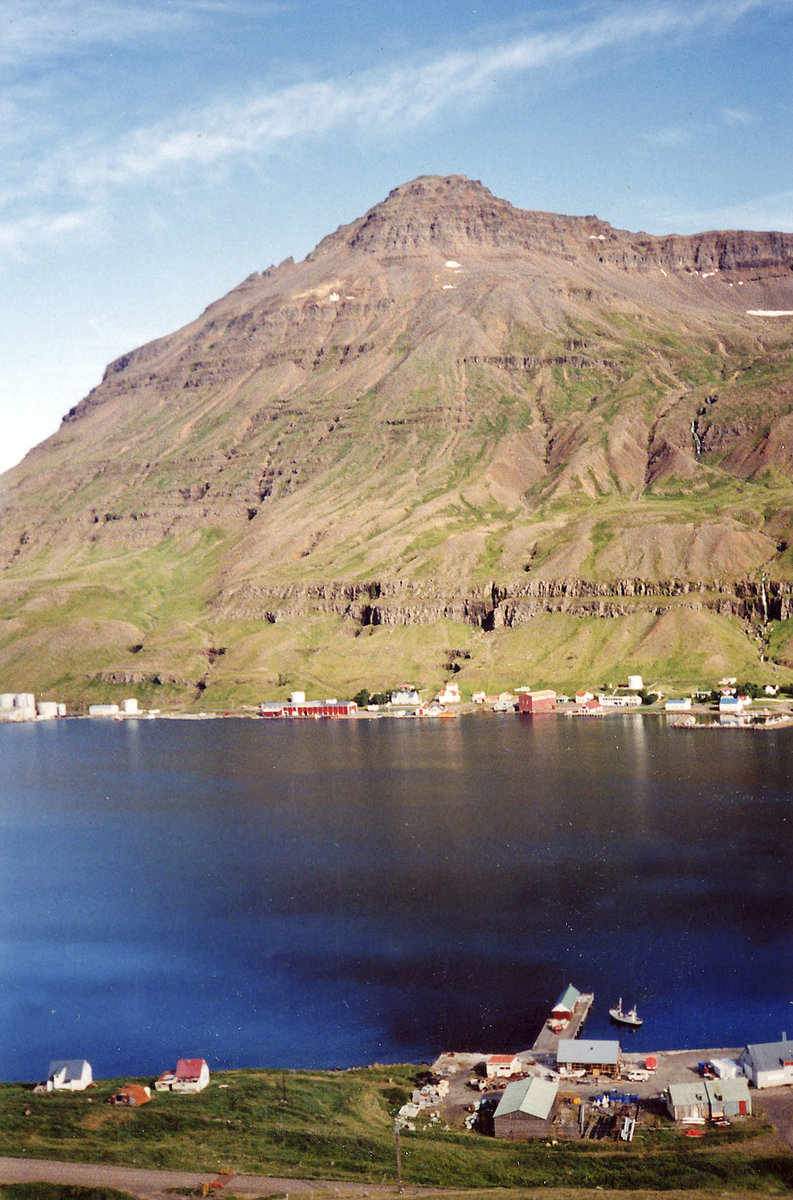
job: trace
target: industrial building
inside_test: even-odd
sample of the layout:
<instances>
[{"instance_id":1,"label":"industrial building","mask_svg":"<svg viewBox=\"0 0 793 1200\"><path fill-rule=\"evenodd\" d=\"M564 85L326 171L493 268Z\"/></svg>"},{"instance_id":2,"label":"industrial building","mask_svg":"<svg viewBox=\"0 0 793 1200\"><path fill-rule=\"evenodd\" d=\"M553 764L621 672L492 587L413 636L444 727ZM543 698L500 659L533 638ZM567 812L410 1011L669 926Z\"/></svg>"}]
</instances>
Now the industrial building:
<instances>
[{"instance_id":1,"label":"industrial building","mask_svg":"<svg viewBox=\"0 0 793 1200\"><path fill-rule=\"evenodd\" d=\"M283 702L271 702L260 704L260 716L267 718L285 718L312 719L350 717L356 715L358 710L356 702L352 701L339 702L335 700L294 702L292 700Z\"/></svg>"},{"instance_id":2,"label":"industrial building","mask_svg":"<svg viewBox=\"0 0 793 1200\"><path fill-rule=\"evenodd\" d=\"M664 1095L669 1114L677 1121L714 1119L751 1114L752 1109L748 1081L745 1077L740 1077L675 1083L670 1083Z\"/></svg>"},{"instance_id":3,"label":"industrial building","mask_svg":"<svg viewBox=\"0 0 793 1200\"><path fill-rule=\"evenodd\" d=\"M739 1062L746 1076L757 1089L793 1084L793 1042L783 1040L779 1042L748 1045L740 1057Z\"/></svg>"},{"instance_id":4,"label":"industrial building","mask_svg":"<svg viewBox=\"0 0 793 1200\"><path fill-rule=\"evenodd\" d=\"M557 702L557 695L555 691L546 689L537 691L521 692L519 696L518 711L525 714L533 715L538 713L555 711Z\"/></svg>"},{"instance_id":5,"label":"industrial building","mask_svg":"<svg viewBox=\"0 0 793 1200\"><path fill-rule=\"evenodd\" d=\"M619 1072L621 1057L621 1047L617 1040L586 1040L585 1039L560 1039L557 1051L557 1067L569 1071L582 1069L590 1073L616 1076Z\"/></svg>"},{"instance_id":6,"label":"industrial building","mask_svg":"<svg viewBox=\"0 0 793 1200\"><path fill-rule=\"evenodd\" d=\"M551 1012L551 1018L555 1020L568 1021L573 1014L580 998L581 992L569 983L559 998L554 1005Z\"/></svg>"},{"instance_id":7,"label":"industrial building","mask_svg":"<svg viewBox=\"0 0 793 1200\"><path fill-rule=\"evenodd\" d=\"M547 1133L547 1125L558 1091L558 1083L535 1077L508 1084L494 1113L494 1128L496 1138L526 1139L543 1136Z\"/></svg>"}]
</instances>

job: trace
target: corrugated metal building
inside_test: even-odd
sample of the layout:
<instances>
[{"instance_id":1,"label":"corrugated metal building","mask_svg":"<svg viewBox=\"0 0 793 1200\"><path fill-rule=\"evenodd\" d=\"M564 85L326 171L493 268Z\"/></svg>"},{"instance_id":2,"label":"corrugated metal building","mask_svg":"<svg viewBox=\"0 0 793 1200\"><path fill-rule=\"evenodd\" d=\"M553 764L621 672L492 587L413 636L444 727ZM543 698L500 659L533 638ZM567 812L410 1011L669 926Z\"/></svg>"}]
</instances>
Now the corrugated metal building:
<instances>
[{"instance_id":1,"label":"corrugated metal building","mask_svg":"<svg viewBox=\"0 0 793 1200\"><path fill-rule=\"evenodd\" d=\"M745 1074L757 1088L782 1086L793 1084L793 1042L784 1040L779 1042L748 1045L740 1057L739 1062Z\"/></svg>"},{"instance_id":2,"label":"corrugated metal building","mask_svg":"<svg viewBox=\"0 0 793 1200\"><path fill-rule=\"evenodd\" d=\"M528 1079L511 1083L506 1088L494 1113L495 1137L523 1139L544 1136L547 1132L547 1125L558 1091L558 1082L533 1077Z\"/></svg>"},{"instance_id":3,"label":"corrugated metal building","mask_svg":"<svg viewBox=\"0 0 793 1200\"><path fill-rule=\"evenodd\" d=\"M665 1096L668 1111L674 1120L703 1119L751 1115L751 1098L746 1077L706 1080L669 1084Z\"/></svg>"},{"instance_id":4,"label":"corrugated metal building","mask_svg":"<svg viewBox=\"0 0 793 1200\"><path fill-rule=\"evenodd\" d=\"M694 1082L670 1083L666 1090L665 1097L668 1111L674 1120L695 1119L705 1120L709 1115L710 1104L704 1080Z\"/></svg>"},{"instance_id":5,"label":"corrugated metal building","mask_svg":"<svg viewBox=\"0 0 793 1200\"><path fill-rule=\"evenodd\" d=\"M581 994L572 984L569 983L553 1007L551 1012L552 1018L559 1019L568 1019L574 1012Z\"/></svg>"},{"instance_id":6,"label":"corrugated metal building","mask_svg":"<svg viewBox=\"0 0 793 1200\"><path fill-rule=\"evenodd\" d=\"M750 1115L752 1110L748 1081L745 1077L733 1077L705 1081L710 1104L710 1118Z\"/></svg>"},{"instance_id":7,"label":"corrugated metal building","mask_svg":"<svg viewBox=\"0 0 793 1200\"><path fill-rule=\"evenodd\" d=\"M618 1074L621 1058L621 1048L619 1042L615 1040L560 1039L557 1051L557 1066L569 1069L581 1069L607 1075L614 1075Z\"/></svg>"}]
</instances>

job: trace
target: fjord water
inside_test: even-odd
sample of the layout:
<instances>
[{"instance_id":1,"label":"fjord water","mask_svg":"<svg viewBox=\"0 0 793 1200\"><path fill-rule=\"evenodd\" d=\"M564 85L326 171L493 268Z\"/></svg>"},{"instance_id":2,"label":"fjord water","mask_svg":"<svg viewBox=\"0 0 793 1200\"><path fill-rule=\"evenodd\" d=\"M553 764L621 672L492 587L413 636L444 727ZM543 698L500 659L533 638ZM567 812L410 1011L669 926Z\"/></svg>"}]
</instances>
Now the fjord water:
<instances>
[{"instance_id":1,"label":"fjord water","mask_svg":"<svg viewBox=\"0 0 793 1200\"><path fill-rule=\"evenodd\" d=\"M629 1049L735 1046L793 1034L793 867L791 852L793 732L687 731L670 729L663 718L616 716L599 721L478 715L451 721L266 722L245 720L105 722L78 720L0 727L0 1078L40 1080L54 1057L88 1057L97 1077L160 1072L179 1056L205 1056L212 1066L329 1066L430 1059L442 1049L513 1050L530 1046L551 1003L568 982L596 994L586 1036L616 1036L606 1011L620 995L646 1017L642 1032L621 1035Z\"/></svg>"}]
</instances>

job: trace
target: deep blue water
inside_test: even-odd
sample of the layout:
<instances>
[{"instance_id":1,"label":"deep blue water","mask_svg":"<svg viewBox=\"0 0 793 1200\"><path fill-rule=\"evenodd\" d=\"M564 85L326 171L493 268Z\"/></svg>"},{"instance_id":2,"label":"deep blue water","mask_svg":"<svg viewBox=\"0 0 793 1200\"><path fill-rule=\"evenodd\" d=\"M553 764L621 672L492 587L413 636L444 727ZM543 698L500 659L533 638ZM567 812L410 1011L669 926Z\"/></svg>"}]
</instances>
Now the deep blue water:
<instances>
[{"instance_id":1,"label":"deep blue water","mask_svg":"<svg viewBox=\"0 0 793 1200\"><path fill-rule=\"evenodd\" d=\"M687 731L668 729L663 719L614 716L599 721L478 715L449 722L64 721L0 728L0 1079L40 1080L52 1058L88 1057L97 1077L160 1072L181 1056L205 1056L212 1066L341 1066L368 1062L430 1059L443 1049L512 1050L530 1046L551 1003L569 981L597 996L586 1036L615 1036L606 1011L620 995L646 1017L643 1031L622 1038L634 1050L738 1045L793 1034L793 732Z\"/></svg>"}]
</instances>

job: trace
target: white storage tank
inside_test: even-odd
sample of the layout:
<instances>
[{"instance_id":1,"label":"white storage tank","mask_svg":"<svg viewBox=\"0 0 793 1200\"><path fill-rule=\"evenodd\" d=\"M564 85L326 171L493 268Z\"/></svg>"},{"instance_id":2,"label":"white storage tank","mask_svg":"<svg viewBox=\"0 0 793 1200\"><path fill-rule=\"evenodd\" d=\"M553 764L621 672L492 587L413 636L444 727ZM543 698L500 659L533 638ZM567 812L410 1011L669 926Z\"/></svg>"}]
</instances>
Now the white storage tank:
<instances>
[{"instance_id":1,"label":"white storage tank","mask_svg":"<svg viewBox=\"0 0 793 1200\"><path fill-rule=\"evenodd\" d=\"M14 696L14 707L27 710L30 709L35 709L35 696L31 693L20 693Z\"/></svg>"},{"instance_id":2,"label":"white storage tank","mask_svg":"<svg viewBox=\"0 0 793 1200\"><path fill-rule=\"evenodd\" d=\"M122 701L122 710L125 715L138 714L138 700L135 698L127 698Z\"/></svg>"},{"instance_id":3,"label":"white storage tank","mask_svg":"<svg viewBox=\"0 0 793 1200\"><path fill-rule=\"evenodd\" d=\"M643 691L643 677L640 675L629 675L628 680L628 689L634 691Z\"/></svg>"},{"instance_id":4,"label":"white storage tank","mask_svg":"<svg viewBox=\"0 0 793 1200\"><path fill-rule=\"evenodd\" d=\"M57 713L58 717L66 717L66 707L65 703L61 703L59 702L57 706L58 711Z\"/></svg>"},{"instance_id":5,"label":"white storage tank","mask_svg":"<svg viewBox=\"0 0 793 1200\"><path fill-rule=\"evenodd\" d=\"M293 691L289 697L289 704L304 704L306 699L304 691Z\"/></svg>"},{"instance_id":6,"label":"white storage tank","mask_svg":"<svg viewBox=\"0 0 793 1200\"><path fill-rule=\"evenodd\" d=\"M0 696L0 710L9 710L13 708L15 697L13 693L2 693Z\"/></svg>"},{"instance_id":7,"label":"white storage tank","mask_svg":"<svg viewBox=\"0 0 793 1200\"><path fill-rule=\"evenodd\" d=\"M58 715L58 706L57 702L47 701L40 701L37 706L37 712L39 719L55 719Z\"/></svg>"},{"instance_id":8,"label":"white storage tank","mask_svg":"<svg viewBox=\"0 0 793 1200\"><path fill-rule=\"evenodd\" d=\"M89 706L89 716L94 717L113 717L119 714L119 708L118 704L112 703L110 704L93 704Z\"/></svg>"}]
</instances>

